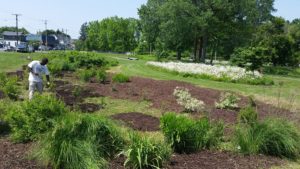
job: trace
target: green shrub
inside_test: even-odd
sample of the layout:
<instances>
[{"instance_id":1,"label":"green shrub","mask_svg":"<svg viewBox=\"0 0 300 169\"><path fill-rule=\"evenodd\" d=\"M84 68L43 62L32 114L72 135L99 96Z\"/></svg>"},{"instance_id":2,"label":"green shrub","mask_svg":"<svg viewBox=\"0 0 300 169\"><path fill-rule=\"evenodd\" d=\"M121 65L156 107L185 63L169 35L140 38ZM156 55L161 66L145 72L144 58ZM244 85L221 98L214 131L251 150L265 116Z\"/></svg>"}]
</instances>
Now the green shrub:
<instances>
[{"instance_id":1,"label":"green shrub","mask_svg":"<svg viewBox=\"0 0 300 169\"><path fill-rule=\"evenodd\" d=\"M34 156L37 160L42 162L46 165L51 164L54 168L79 169L107 168L107 163L106 159L120 152L124 144L123 138L122 138L120 133L114 125L109 121L101 117L77 114L68 114L61 117L61 119L50 132L45 135L39 143L34 152Z\"/></svg>"},{"instance_id":2,"label":"green shrub","mask_svg":"<svg viewBox=\"0 0 300 169\"><path fill-rule=\"evenodd\" d=\"M101 69L97 71L96 76L96 80L101 83L104 83L107 79L107 74L105 70L103 69Z\"/></svg>"},{"instance_id":3,"label":"green shrub","mask_svg":"<svg viewBox=\"0 0 300 169\"><path fill-rule=\"evenodd\" d=\"M80 80L81 80L85 82L87 82L91 80L91 78L95 76L96 74L95 70L91 69L83 69L85 70L81 70L77 71L77 75L79 76Z\"/></svg>"},{"instance_id":4,"label":"green shrub","mask_svg":"<svg viewBox=\"0 0 300 169\"><path fill-rule=\"evenodd\" d=\"M17 100L18 98L18 94L19 96L20 92L17 86L17 78L11 78L7 77L4 73L0 73L0 90L2 90L4 92L5 96L11 99L12 100Z\"/></svg>"},{"instance_id":5,"label":"green shrub","mask_svg":"<svg viewBox=\"0 0 300 169\"><path fill-rule=\"evenodd\" d=\"M255 123L252 125L240 124L235 131L234 137L233 141L240 152L246 154L256 154L260 153L262 154L274 156L283 157L294 159L298 158L300 154L300 136L299 132L295 126L286 120L280 119L268 119L261 123Z\"/></svg>"},{"instance_id":6,"label":"green shrub","mask_svg":"<svg viewBox=\"0 0 300 169\"><path fill-rule=\"evenodd\" d=\"M134 134L131 137L131 142L127 148L121 154L125 155L127 158L124 165L127 167L135 169L154 168L161 168L164 162L170 158L171 154L171 147L167 144L161 141L157 141L157 140L139 136L140 135Z\"/></svg>"},{"instance_id":7,"label":"green shrub","mask_svg":"<svg viewBox=\"0 0 300 169\"><path fill-rule=\"evenodd\" d=\"M10 106L10 104L6 102L2 101L0 101L0 135L4 135L9 133L10 131L10 127L8 123L4 120L4 117Z\"/></svg>"},{"instance_id":8,"label":"green shrub","mask_svg":"<svg viewBox=\"0 0 300 169\"><path fill-rule=\"evenodd\" d=\"M58 100L53 96L48 96L36 95L30 102L29 100L21 103L10 108L5 117L12 129L12 136L13 140L19 142L23 142L32 140L36 140L38 138L39 134L43 133L47 131L55 125L55 119L67 112L67 110L62 102Z\"/></svg>"},{"instance_id":9,"label":"green shrub","mask_svg":"<svg viewBox=\"0 0 300 169\"><path fill-rule=\"evenodd\" d=\"M181 153L185 152L186 153L194 152L198 150L212 148L218 146L223 136L224 125L221 123L212 123L206 118L202 118L198 120L193 120L183 115L177 115L174 113L169 113L164 115L161 119L161 128L167 140L169 141L176 152Z\"/></svg>"},{"instance_id":10,"label":"green shrub","mask_svg":"<svg viewBox=\"0 0 300 169\"><path fill-rule=\"evenodd\" d=\"M233 109L238 108L238 102L240 99L239 97L232 93L226 92L224 93L222 93L218 103L217 101L215 104L216 108L223 109Z\"/></svg>"},{"instance_id":11,"label":"green shrub","mask_svg":"<svg viewBox=\"0 0 300 169\"><path fill-rule=\"evenodd\" d=\"M258 114L254 109L253 107L247 107L241 110L240 111L238 115L238 119L239 123L252 124L257 123L258 121Z\"/></svg>"},{"instance_id":12,"label":"green shrub","mask_svg":"<svg viewBox=\"0 0 300 169\"><path fill-rule=\"evenodd\" d=\"M123 74L117 74L113 76L112 81L114 82L121 83L125 83L130 81L128 76L127 76Z\"/></svg>"}]
</instances>

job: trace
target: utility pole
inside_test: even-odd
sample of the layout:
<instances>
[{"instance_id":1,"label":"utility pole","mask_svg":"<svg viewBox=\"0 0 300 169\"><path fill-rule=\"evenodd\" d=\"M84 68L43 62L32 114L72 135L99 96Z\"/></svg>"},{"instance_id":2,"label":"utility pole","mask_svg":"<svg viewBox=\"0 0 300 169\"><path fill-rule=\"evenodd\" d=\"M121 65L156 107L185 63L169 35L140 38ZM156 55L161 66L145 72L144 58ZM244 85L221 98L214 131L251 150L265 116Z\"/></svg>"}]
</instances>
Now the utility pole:
<instances>
[{"instance_id":1,"label":"utility pole","mask_svg":"<svg viewBox=\"0 0 300 169\"><path fill-rule=\"evenodd\" d=\"M12 15L16 16L16 28L17 38L17 42L16 47L18 45L19 39L18 26L18 17L22 15L20 14L12 14Z\"/></svg>"},{"instance_id":2,"label":"utility pole","mask_svg":"<svg viewBox=\"0 0 300 169\"><path fill-rule=\"evenodd\" d=\"M47 33L48 35L47 30L47 20L44 20L45 28L46 38L45 43L46 47L46 51L48 48L48 37Z\"/></svg>"}]
</instances>

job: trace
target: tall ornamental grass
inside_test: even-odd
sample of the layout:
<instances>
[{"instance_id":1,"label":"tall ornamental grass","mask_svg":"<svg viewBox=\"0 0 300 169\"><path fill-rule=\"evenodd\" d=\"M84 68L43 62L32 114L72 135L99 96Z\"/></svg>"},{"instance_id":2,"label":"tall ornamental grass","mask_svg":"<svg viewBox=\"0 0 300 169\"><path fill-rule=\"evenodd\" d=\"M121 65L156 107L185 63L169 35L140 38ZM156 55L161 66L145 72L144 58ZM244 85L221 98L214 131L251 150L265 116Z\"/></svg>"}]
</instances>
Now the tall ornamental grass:
<instances>
[{"instance_id":1,"label":"tall ornamental grass","mask_svg":"<svg viewBox=\"0 0 300 169\"><path fill-rule=\"evenodd\" d=\"M152 138L148 138L141 136L137 134L132 134L131 137L131 141L127 148L120 154L123 154L127 158L124 164L126 167L135 169L156 168L160 168L162 167L164 162L165 162L170 158L172 150L171 149L170 145L162 141L158 141L158 140Z\"/></svg>"},{"instance_id":2,"label":"tall ornamental grass","mask_svg":"<svg viewBox=\"0 0 300 169\"><path fill-rule=\"evenodd\" d=\"M196 120L190 119L189 117L182 115L177 115L174 113L166 113L161 119L161 128L163 133L167 140L172 146L175 152L182 153L189 153L204 149L208 149L213 148L218 146L221 141L223 137L223 133L224 127L223 123L214 123L210 122L207 118L203 118Z\"/></svg>"},{"instance_id":3,"label":"tall ornamental grass","mask_svg":"<svg viewBox=\"0 0 300 169\"><path fill-rule=\"evenodd\" d=\"M244 154L259 154L257 153L268 155L287 158L292 159L297 159L300 154L300 134L297 128L291 123L286 120L282 119L268 119L261 122L247 124L243 123L244 124L239 124L235 131L233 141L240 152Z\"/></svg>"},{"instance_id":4,"label":"tall ornamental grass","mask_svg":"<svg viewBox=\"0 0 300 169\"><path fill-rule=\"evenodd\" d=\"M57 169L63 168L68 169L90 169L107 168L107 160L122 150L124 142L122 135L114 125L112 122L104 118L91 115L71 114L71 113L61 117L61 119L52 130L47 133L38 144L33 154L36 159L46 165L50 165Z\"/></svg>"}]
</instances>

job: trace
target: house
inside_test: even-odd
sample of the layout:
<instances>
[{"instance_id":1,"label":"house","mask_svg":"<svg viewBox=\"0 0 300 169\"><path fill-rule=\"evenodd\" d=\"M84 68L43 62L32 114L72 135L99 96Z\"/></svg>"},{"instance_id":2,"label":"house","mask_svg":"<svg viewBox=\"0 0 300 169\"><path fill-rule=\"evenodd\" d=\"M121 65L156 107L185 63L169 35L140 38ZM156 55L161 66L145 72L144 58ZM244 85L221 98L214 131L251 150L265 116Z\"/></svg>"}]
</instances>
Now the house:
<instances>
[{"instance_id":1,"label":"house","mask_svg":"<svg viewBox=\"0 0 300 169\"><path fill-rule=\"evenodd\" d=\"M21 32L18 33L18 37L17 34L17 32L4 31L2 34L2 43L6 46L16 47L17 45L17 39L18 41L19 42L25 42L25 35Z\"/></svg>"}]
</instances>

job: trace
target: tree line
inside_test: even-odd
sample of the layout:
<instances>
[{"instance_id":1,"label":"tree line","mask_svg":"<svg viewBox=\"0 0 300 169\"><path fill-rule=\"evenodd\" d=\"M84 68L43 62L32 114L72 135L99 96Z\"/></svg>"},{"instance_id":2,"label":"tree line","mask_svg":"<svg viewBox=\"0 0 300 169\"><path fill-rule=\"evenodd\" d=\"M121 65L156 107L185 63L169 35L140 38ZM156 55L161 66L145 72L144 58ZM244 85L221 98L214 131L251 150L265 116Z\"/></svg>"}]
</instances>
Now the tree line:
<instances>
[{"instance_id":1,"label":"tree line","mask_svg":"<svg viewBox=\"0 0 300 169\"><path fill-rule=\"evenodd\" d=\"M139 19L113 17L87 23L84 23L81 27L79 40L76 45L78 50L95 50L100 51L123 52L134 51L141 54L151 51L159 58L166 57L174 53L178 60L184 57L190 57L196 62L204 62L208 59L213 60L216 56L220 59L230 60L235 64L253 69L257 69L262 64L269 63L274 65L291 66L299 64L300 46L300 21L297 19L292 22L287 21L280 17L273 16L272 13L276 11L274 8L274 0L149 0L138 9Z\"/></svg>"}]
</instances>

